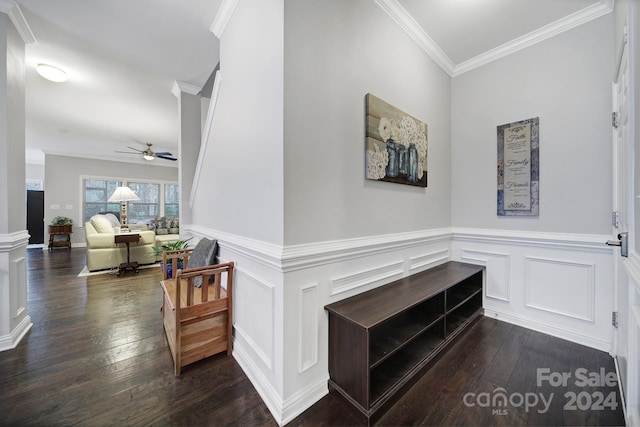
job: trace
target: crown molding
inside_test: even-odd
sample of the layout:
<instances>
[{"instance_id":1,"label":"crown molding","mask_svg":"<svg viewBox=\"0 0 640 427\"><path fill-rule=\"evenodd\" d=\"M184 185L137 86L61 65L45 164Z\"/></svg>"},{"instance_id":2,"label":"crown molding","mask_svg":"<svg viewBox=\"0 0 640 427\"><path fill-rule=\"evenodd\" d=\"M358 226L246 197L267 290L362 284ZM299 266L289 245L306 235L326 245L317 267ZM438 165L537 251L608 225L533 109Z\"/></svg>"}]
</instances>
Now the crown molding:
<instances>
[{"instance_id":1,"label":"crown molding","mask_svg":"<svg viewBox=\"0 0 640 427\"><path fill-rule=\"evenodd\" d=\"M17 3L14 8L8 14L10 18L24 42L27 44L32 44L37 42L37 41L20 7Z\"/></svg>"},{"instance_id":2,"label":"crown molding","mask_svg":"<svg viewBox=\"0 0 640 427\"><path fill-rule=\"evenodd\" d=\"M220 39L224 30L229 22L234 11L238 4L239 0L223 0L221 5L215 18L210 28L210 30L216 37Z\"/></svg>"},{"instance_id":3,"label":"crown molding","mask_svg":"<svg viewBox=\"0 0 640 427\"><path fill-rule=\"evenodd\" d=\"M397 0L372 0L389 16L450 76L454 77L497 60L595 19L612 12L614 7L614 0L603 0L565 17L468 60L455 64L405 9L401 6Z\"/></svg>"},{"instance_id":4,"label":"crown molding","mask_svg":"<svg viewBox=\"0 0 640 427\"><path fill-rule=\"evenodd\" d=\"M455 68L455 64L415 20L409 13L409 12L400 5L397 0L372 0L377 5L399 25L448 75L452 76Z\"/></svg>"},{"instance_id":5,"label":"crown molding","mask_svg":"<svg viewBox=\"0 0 640 427\"><path fill-rule=\"evenodd\" d=\"M7 14L21 37L26 44L31 44L37 41L30 27L23 14L19 4L17 4L15 0L0 0L0 12Z\"/></svg>"},{"instance_id":6,"label":"crown molding","mask_svg":"<svg viewBox=\"0 0 640 427\"><path fill-rule=\"evenodd\" d=\"M457 76L531 46L607 14L613 11L614 0L601 0L601 1L531 32L477 56L471 59L460 63L456 65L453 73L453 77Z\"/></svg>"},{"instance_id":7,"label":"crown molding","mask_svg":"<svg viewBox=\"0 0 640 427\"><path fill-rule=\"evenodd\" d=\"M171 92L177 97L183 92L192 95L199 95L201 88L191 84L184 82L178 81L174 81Z\"/></svg>"}]
</instances>

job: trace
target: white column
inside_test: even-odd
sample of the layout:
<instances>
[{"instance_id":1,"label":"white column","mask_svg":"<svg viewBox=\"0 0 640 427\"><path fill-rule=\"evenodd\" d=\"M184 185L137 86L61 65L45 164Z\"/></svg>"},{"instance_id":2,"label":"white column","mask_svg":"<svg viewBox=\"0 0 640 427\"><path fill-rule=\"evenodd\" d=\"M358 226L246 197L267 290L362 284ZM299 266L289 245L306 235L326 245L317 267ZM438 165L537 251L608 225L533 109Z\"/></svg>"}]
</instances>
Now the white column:
<instances>
[{"instance_id":1,"label":"white column","mask_svg":"<svg viewBox=\"0 0 640 427\"><path fill-rule=\"evenodd\" d=\"M27 305L27 281L26 248L29 236L26 230L25 151L25 39L22 33L30 31L26 22L16 23L23 18L15 2L0 2L0 64L6 64L0 68L0 351L11 349L16 346L32 326ZM31 42L35 41L31 34Z\"/></svg>"},{"instance_id":2,"label":"white column","mask_svg":"<svg viewBox=\"0 0 640 427\"><path fill-rule=\"evenodd\" d=\"M201 142L201 105L200 88L181 82L176 81L173 86L172 93L178 98L179 130L179 148L178 152L179 170L180 204L180 220L181 226L193 223L192 222L191 208L189 206L189 200Z\"/></svg>"}]
</instances>

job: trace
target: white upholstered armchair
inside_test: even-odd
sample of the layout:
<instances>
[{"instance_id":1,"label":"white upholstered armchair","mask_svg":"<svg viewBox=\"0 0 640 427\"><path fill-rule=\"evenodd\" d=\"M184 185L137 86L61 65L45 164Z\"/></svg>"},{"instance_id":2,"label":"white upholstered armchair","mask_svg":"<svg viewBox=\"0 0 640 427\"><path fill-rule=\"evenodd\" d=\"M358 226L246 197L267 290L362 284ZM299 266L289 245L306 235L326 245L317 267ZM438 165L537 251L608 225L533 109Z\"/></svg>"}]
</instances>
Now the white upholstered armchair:
<instances>
[{"instance_id":1,"label":"white upholstered armchair","mask_svg":"<svg viewBox=\"0 0 640 427\"><path fill-rule=\"evenodd\" d=\"M87 249L87 266L89 271L94 271L113 268L117 268L120 264L127 261L127 249L125 245L115 243L115 227L120 227L120 223L114 215L110 214L103 215L99 214L92 217L90 221L85 223L85 233ZM156 259L153 249L155 242L155 233L147 229L147 225L129 225L131 232L140 233L139 243L130 243L130 258L132 262L136 262L141 265L154 263Z\"/></svg>"}]
</instances>

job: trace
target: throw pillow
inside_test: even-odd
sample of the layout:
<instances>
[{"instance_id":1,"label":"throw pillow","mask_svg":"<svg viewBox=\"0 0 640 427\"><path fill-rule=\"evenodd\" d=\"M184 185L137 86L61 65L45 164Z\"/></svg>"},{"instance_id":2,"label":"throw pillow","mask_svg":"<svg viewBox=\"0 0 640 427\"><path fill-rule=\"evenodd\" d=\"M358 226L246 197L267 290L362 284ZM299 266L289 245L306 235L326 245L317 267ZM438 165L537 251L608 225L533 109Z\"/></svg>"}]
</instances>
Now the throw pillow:
<instances>
[{"instance_id":1,"label":"throw pillow","mask_svg":"<svg viewBox=\"0 0 640 427\"><path fill-rule=\"evenodd\" d=\"M202 238L195 247L191 253L188 264L188 268L204 267L213 264L217 250L217 240L211 240L206 238ZM194 286L198 287L202 287L202 277L196 277L194 280Z\"/></svg>"},{"instance_id":2,"label":"throw pillow","mask_svg":"<svg viewBox=\"0 0 640 427\"><path fill-rule=\"evenodd\" d=\"M166 219L164 218L166 217L160 217L156 219L157 227L158 228L168 228Z\"/></svg>"},{"instance_id":3,"label":"throw pillow","mask_svg":"<svg viewBox=\"0 0 640 427\"><path fill-rule=\"evenodd\" d=\"M158 228L155 230L157 235L167 235L168 233L168 229L166 228Z\"/></svg>"},{"instance_id":4,"label":"throw pillow","mask_svg":"<svg viewBox=\"0 0 640 427\"><path fill-rule=\"evenodd\" d=\"M121 227L121 225L118 219L114 214L110 213L106 213L105 216L111 223L114 228L117 227Z\"/></svg>"},{"instance_id":5,"label":"throw pillow","mask_svg":"<svg viewBox=\"0 0 640 427\"><path fill-rule=\"evenodd\" d=\"M91 217L90 222L97 231L99 233L107 233L114 234L114 229L110 220L104 215L95 215Z\"/></svg>"}]
</instances>

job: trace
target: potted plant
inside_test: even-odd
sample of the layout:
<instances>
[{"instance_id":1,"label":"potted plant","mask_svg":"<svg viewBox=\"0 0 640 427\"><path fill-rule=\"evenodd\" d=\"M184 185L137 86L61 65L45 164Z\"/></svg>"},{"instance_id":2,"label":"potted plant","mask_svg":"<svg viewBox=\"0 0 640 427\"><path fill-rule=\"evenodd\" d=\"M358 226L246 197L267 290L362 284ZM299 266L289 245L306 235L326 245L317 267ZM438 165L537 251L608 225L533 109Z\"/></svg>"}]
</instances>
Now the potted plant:
<instances>
[{"instance_id":1,"label":"potted plant","mask_svg":"<svg viewBox=\"0 0 640 427\"><path fill-rule=\"evenodd\" d=\"M184 240L178 240L173 242L169 242L162 245L153 247L154 254L156 257L161 256L164 251L169 251L187 249L191 238ZM167 273L167 278L172 278L172 264L168 263L166 267ZM178 268L182 270L183 264L183 259L179 258L178 261ZM165 267L162 261L160 262L163 272Z\"/></svg>"},{"instance_id":2,"label":"potted plant","mask_svg":"<svg viewBox=\"0 0 640 427\"><path fill-rule=\"evenodd\" d=\"M49 234L71 232L72 228L73 220L70 218L62 216L57 216L52 219L51 224L49 227Z\"/></svg>"}]
</instances>

